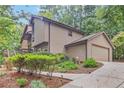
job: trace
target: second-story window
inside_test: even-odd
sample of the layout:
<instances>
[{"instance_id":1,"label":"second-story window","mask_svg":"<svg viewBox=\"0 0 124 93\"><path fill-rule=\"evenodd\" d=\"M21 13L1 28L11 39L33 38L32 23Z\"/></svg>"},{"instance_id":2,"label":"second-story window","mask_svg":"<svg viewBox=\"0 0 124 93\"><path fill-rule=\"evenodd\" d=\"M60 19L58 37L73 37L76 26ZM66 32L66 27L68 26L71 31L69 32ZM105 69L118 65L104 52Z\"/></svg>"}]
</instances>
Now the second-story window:
<instances>
[{"instance_id":1,"label":"second-story window","mask_svg":"<svg viewBox=\"0 0 124 93\"><path fill-rule=\"evenodd\" d=\"M68 36L71 36L72 38L72 31L68 31Z\"/></svg>"}]
</instances>

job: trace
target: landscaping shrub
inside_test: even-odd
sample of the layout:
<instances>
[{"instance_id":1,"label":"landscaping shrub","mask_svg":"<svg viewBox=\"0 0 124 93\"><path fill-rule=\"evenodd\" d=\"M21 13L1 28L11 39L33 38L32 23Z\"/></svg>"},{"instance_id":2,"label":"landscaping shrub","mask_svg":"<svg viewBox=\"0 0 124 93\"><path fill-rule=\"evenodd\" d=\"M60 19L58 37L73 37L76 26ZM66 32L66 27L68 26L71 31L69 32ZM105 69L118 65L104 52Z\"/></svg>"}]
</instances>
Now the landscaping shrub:
<instances>
[{"instance_id":1,"label":"landscaping shrub","mask_svg":"<svg viewBox=\"0 0 124 93\"><path fill-rule=\"evenodd\" d=\"M44 60L40 58L42 58L42 56L38 55L33 55L27 54L25 59L26 65L26 69L30 70L28 71L31 72L33 73L34 70L37 74L38 69L39 70L40 70L39 67L44 64Z\"/></svg>"},{"instance_id":2,"label":"landscaping shrub","mask_svg":"<svg viewBox=\"0 0 124 93\"><path fill-rule=\"evenodd\" d=\"M21 78L19 79L16 80L16 81L19 86L20 87L24 87L27 83L27 79Z\"/></svg>"},{"instance_id":3,"label":"landscaping shrub","mask_svg":"<svg viewBox=\"0 0 124 93\"><path fill-rule=\"evenodd\" d=\"M75 64L71 61L67 61L63 62L57 65L57 66L60 71L63 70L61 71L65 70L64 71L70 70L77 69L77 65Z\"/></svg>"},{"instance_id":4,"label":"landscaping shrub","mask_svg":"<svg viewBox=\"0 0 124 93\"><path fill-rule=\"evenodd\" d=\"M20 54L16 54L16 55L8 58L13 64L16 68L17 66L18 72L20 72L22 68L25 64L24 63L25 56Z\"/></svg>"},{"instance_id":5,"label":"landscaping shrub","mask_svg":"<svg viewBox=\"0 0 124 93\"><path fill-rule=\"evenodd\" d=\"M55 55L57 57L57 61L60 62L68 61L69 59L69 57L62 53L59 53Z\"/></svg>"},{"instance_id":6,"label":"landscaping shrub","mask_svg":"<svg viewBox=\"0 0 124 93\"><path fill-rule=\"evenodd\" d=\"M43 55L39 55L35 54L37 55L27 55L25 59L26 64L29 64L27 66L27 70L28 68L31 72L34 71L37 73L38 69L39 70L39 74L43 68L48 69L46 70L50 72L50 73L54 71L52 70L55 70L50 68L54 66L54 64L58 63L56 61L56 57L54 56Z\"/></svg>"},{"instance_id":7,"label":"landscaping shrub","mask_svg":"<svg viewBox=\"0 0 124 93\"><path fill-rule=\"evenodd\" d=\"M32 81L31 82L31 88L46 88L46 85L42 82L39 80L34 80Z\"/></svg>"},{"instance_id":8,"label":"landscaping shrub","mask_svg":"<svg viewBox=\"0 0 124 93\"><path fill-rule=\"evenodd\" d=\"M23 69L25 69L31 74L40 72L39 73L41 72L41 70L46 69L47 69L48 72L49 70L50 76L52 76L52 72L54 71L55 64L57 64L57 60L55 55L48 55L42 54L44 55L40 54L36 54L26 53L28 54L25 54L21 55L23 54L18 54L14 56L10 57L9 56L9 60L14 64L14 66L18 68L19 72Z\"/></svg>"},{"instance_id":9,"label":"landscaping shrub","mask_svg":"<svg viewBox=\"0 0 124 93\"><path fill-rule=\"evenodd\" d=\"M63 54L59 54L61 53L54 55L56 54L50 54L34 53L28 53L24 54L18 54L14 56L10 57L9 58L9 59L18 70L19 72L23 70L23 69L27 69L25 70L27 71L31 74L35 73L37 74L39 73L40 75L41 71L45 71L44 70L49 72L48 75L51 79L52 75L52 74L55 70L56 66L63 71L71 70L72 69L76 69L77 67L77 65L73 63L73 62L68 59L68 57Z\"/></svg>"},{"instance_id":10,"label":"landscaping shrub","mask_svg":"<svg viewBox=\"0 0 124 93\"><path fill-rule=\"evenodd\" d=\"M97 63L96 63L95 59L91 58L89 58L85 60L84 63L84 67L90 67L88 68L97 67Z\"/></svg>"}]
</instances>

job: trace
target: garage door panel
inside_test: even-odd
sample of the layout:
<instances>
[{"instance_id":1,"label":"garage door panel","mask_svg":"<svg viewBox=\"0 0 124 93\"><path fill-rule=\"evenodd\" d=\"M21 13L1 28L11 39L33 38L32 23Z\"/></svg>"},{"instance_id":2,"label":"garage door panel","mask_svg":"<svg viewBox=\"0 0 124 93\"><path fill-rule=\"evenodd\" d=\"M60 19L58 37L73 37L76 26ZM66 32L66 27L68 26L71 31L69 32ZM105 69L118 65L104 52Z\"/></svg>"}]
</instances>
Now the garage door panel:
<instances>
[{"instance_id":1,"label":"garage door panel","mask_svg":"<svg viewBox=\"0 0 124 93\"><path fill-rule=\"evenodd\" d=\"M92 48L91 53L92 57L98 61L108 61L109 55L109 49L107 48L102 47L94 45L92 45Z\"/></svg>"}]
</instances>

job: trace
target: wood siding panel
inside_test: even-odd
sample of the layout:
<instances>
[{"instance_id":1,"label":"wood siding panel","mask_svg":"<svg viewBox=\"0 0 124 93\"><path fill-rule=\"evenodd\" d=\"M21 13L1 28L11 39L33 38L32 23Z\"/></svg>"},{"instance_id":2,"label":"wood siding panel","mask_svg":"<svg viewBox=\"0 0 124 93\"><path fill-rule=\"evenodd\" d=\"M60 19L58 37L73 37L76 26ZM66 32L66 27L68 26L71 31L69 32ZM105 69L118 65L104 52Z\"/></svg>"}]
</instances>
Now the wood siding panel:
<instances>
[{"instance_id":1,"label":"wood siding panel","mask_svg":"<svg viewBox=\"0 0 124 93\"><path fill-rule=\"evenodd\" d=\"M84 61L86 58L86 45L85 44L83 45L77 45L72 47L68 47L66 51L67 55L72 58L74 58L78 57L80 61Z\"/></svg>"},{"instance_id":2,"label":"wood siding panel","mask_svg":"<svg viewBox=\"0 0 124 93\"><path fill-rule=\"evenodd\" d=\"M35 46L45 41L46 42L48 42L48 24L44 22L43 21L38 19L34 19L34 42L32 42L32 46Z\"/></svg>"},{"instance_id":3,"label":"wood siding panel","mask_svg":"<svg viewBox=\"0 0 124 93\"><path fill-rule=\"evenodd\" d=\"M65 52L65 50L64 46L67 44L80 38L83 37L82 35L76 32L72 32L72 36L70 36L68 35L69 31L70 30L57 26L52 24L50 27L50 52L53 53L61 53Z\"/></svg>"}]
</instances>

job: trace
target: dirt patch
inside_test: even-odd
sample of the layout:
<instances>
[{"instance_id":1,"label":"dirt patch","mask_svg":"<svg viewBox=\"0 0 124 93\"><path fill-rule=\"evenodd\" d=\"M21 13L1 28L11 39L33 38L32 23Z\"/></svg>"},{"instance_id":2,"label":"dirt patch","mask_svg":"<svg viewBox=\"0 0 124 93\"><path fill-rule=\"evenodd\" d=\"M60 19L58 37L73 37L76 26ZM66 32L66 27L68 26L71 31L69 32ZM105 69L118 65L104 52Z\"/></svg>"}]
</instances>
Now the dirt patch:
<instances>
[{"instance_id":1,"label":"dirt patch","mask_svg":"<svg viewBox=\"0 0 124 93\"><path fill-rule=\"evenodd\" d=\"M82 73L89 74L99 68L103 66L103 64L101 63L97 63L98 66L94 68L87 68L82 65L84 64L79 65L78 68L79 69L74 70L70 70L65 73L69 73L80 74Z\"/></svg>"},{"instance_id":2,"label":"dirt patch","mask_svg":"<svg viewBox=\"0 0 124 93\"><path fill-rule=\"evenodd\" d=\"M40 75L40 77L36 75L30 75L25 73L24 75L24 73L20 73L14 72L10 71L12 72L6 72L6 75L0 77L0 87L3 88L19 88L18 84L16 83L16 79L19 78L26 78L28 81L26 86L24 87L26 88L30 88L30 84L32 80L39 80L43 81L46 86L50 88L57 88L63 86L65 84L70 82L71 80L66 79L57 77L52 77L50 80L49 77L44 75Z\"/></svg>"}]
</instances>

